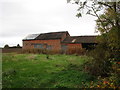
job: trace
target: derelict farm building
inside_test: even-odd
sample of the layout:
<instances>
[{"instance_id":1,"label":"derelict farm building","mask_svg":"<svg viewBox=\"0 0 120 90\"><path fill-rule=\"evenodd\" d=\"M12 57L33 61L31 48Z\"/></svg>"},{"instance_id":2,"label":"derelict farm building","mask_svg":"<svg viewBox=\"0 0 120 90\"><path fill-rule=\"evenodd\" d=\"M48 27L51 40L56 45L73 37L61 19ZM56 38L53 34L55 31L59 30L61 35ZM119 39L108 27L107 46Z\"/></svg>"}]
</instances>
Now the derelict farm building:
<instances>
[{"instance_id":1,"label":"derelict farm building","mask_svg":"<svg viewBox=\"0 0 120 90\"><path fill-rule=\"evenodd\" d=\"M65 51L71 49L75 49L73 50L79 49L86 48L87 50L89 45L93 45L96 44L96 36L69 36L71 35L67 32L69 31L64 31L62 32L53 32L47 33L37 34L33 34L29 35L24 39L23 40L23 49L43 49L56 51L58 52L62 50Z\"/></svg>"}]
</instances>

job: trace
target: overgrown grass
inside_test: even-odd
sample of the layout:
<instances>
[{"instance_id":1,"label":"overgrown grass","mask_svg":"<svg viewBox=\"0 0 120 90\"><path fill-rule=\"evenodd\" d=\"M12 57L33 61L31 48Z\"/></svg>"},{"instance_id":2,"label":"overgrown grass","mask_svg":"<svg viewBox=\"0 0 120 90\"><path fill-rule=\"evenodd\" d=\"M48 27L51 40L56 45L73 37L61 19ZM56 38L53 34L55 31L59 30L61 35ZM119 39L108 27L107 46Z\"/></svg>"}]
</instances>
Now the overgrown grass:
<instances>
[{"instance_id":1,"label":"overgrown grass","mask_svg":"<svg viewBox=\"0 0 120 90\"><path fill-rule=\"evenodd\" d=\"M46 55L40 54L19 54L11 53L10 53L3 54L3 58L2 56L3 62L2 61L3 70L3 80L2 85L3 83L3 88L77 88L82 87L82 82L85 81L86 83L90 83L91 80L94 80L93 76L92 76L86 72L83 71L83 67L82 66L86 61L90 59L89 57L85 56L66 55L49 55L49 59L46 58Z\"/></svg>"}]
</instances>

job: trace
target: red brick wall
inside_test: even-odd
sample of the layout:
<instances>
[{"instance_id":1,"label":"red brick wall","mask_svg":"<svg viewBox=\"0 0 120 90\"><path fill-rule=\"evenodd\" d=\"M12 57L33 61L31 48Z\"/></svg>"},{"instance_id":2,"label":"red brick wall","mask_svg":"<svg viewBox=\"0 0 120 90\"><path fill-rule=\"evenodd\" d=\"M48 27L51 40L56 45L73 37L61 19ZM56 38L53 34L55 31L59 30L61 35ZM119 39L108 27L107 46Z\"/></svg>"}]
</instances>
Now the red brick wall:
<instances>
[{"instance_id":1,"label":"red brick wall","mask_svg":"<svg viewBox=\"0 0 120 90\"><path fill-rule=\"evenodd\" d=\"M22 52L22 48L3 48L2 51L2 53L14 53L12 52L21 53Z\"/></svg>"},{"instance_id":2,"label":"red brick wall","mask_svg":"<svg viewBox=\"0 0 120 90\"><path fill-rule=\"evenodd\" d=\"M76 43L72 44L68 43L70 44L64 44L64 43L61 45L66 45L67 47L67 49L82 49L82 44L81 43L79 44L74 44Z\"/></svg>"},{"instance_id":3,"label":"red brick wall","mask_svg":"<svg viewBox=\"0 0 120 90\"><path fill-rule=\"evenodd\" d=\"M68 49L82 49L82 44L68 44Z\"/></svg>"},{"instance_id":4,"label":"red brick wall","mask_svg":"<svg viewBox=\"0 0 120 90\"><path fill-rule=\"evenodd\" d=\"M35 46L31 44L44 44L51 45L52 46L52 50L59 51L61 48L61 44L59 39L57 40L24 40L23 43L23 49L33 49L34 47Z\"/></svg>"},{"instance_id":5,"label":"red brick wall","mask_svg":"<svg viewBox=\"0 0 120 90\"><path fill-rule=\"evenodd\" d=\"M81 54L82 50L82 45L80 44L68 44L68 47L67 54Z\"/></svg>"}]
</instances>

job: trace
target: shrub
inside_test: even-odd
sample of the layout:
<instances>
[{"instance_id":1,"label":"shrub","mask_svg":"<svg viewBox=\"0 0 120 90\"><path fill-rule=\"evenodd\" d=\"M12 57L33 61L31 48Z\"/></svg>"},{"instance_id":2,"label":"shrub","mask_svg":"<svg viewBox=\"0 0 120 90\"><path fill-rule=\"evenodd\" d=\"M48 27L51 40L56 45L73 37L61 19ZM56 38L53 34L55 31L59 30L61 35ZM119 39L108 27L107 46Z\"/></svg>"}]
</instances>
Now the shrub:
<instances>
[{"instance_id":1,"label":"shrub","mask_svg":"<svg viewBox=\"0 0 120 90\"><path fill-rule=\"evenodd\" d=\"M105 77L109 76L112 71L112 64L110 60L109 61L110 55L110 54L106 47L104 46L106 45L101 46L103 45L98 45L94 50L90 51L88 51L90 52L86 54L89 56L92 56L94 58L92 60L87 62L85 65L87 71L93 75L97 76L101 76Z\"/></svg>"},{"instance_id":2,"label":"shrub","mask_svg":"<svg viewBox=\"0 0 120 90\"><path fill-rule=\"evenodd\" d=\"M115 88L113 89L118 88L119 88L119 86L115 84L115 80L110 79L112 80L108 79L110 78L99 78L101 79L97 79L97 81L91 81L89 85L85 82L82 82L82 88Z\"/></svg>"},{"instance_id":3,"label":"shrub","mask_svg":"<svg viewBox=\"0 0 120 90\"><path fill-rule=\"evenodd\" d=\"M7 44L3 47L5 48L9 48L9 45Z\"/></svg>"},{"instance_id":4,"label":"shrub","mask_svg":"<svg viewBox=\"0 0 120 90\"><path fill-rule=\"evenodd\" d=\"M60 54L60 51L56 50L52 50L40 49L26 49L22 50L22 53L28 53L41 54Z\"/></svg>"},{"instance_id":5,"label":"shrub","mask_svg":"<svg viewBox=\"0 0 120 90\"><path fill-rule=\"evenodd\" d=\"M44 51L41 49L25 49L21 51L23 52L21 53L34 53L34 54L38 53L42 53Z\"/></svg>"}]
</instances>

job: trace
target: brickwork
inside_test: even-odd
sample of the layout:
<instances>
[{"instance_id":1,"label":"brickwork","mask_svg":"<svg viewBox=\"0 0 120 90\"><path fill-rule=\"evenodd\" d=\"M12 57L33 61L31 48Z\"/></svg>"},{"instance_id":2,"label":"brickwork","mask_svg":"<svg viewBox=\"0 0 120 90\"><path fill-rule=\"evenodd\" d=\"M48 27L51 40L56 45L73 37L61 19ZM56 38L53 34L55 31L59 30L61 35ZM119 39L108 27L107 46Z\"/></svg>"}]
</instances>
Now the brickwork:
<instances>
[{"instance_id":1,"label":"brickwork","mask_svg":"<svg viewBox=\"0 0 120 90\"><path fill-rule=\"evenodd\" d=\"M2 53L14 53L12 52L21 53L22 52L22 48L3 48L2 51Z\"/></svg>"},{"instance_id":2,"label":"brickwork","mask_svg":"<svg viewBox=\"0 0 120 90\"><path fill-rule=\"evenodd\" d=\"M82 46L81 44L68 44L67 47L68 45L67 54L81 54Z\"/></svg>"},{"instance_id":3,"label":"brickwork","mask_svg":"<svg viewBox=\"0 0 120 90\"><path fill-rule=\"evenodd\" d=\"M42 44L51 45L52 46L52 50L56 50L57 51L61 50L61 46L60 39L56 40L24 40L23 43L23 49L33 49L34 48L34 44Z\"/></svg>"},{"instance_id":4,"label":"brickwork","mask_svg":"<svg viewBox=\"0 0 120 90\"><path fill-rule=\"evenodd\" d=\"M82 49L82 45L80 44L68 44L67 47L68 45L68 49Z\"/></svg>"}]
</instances>

